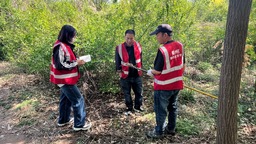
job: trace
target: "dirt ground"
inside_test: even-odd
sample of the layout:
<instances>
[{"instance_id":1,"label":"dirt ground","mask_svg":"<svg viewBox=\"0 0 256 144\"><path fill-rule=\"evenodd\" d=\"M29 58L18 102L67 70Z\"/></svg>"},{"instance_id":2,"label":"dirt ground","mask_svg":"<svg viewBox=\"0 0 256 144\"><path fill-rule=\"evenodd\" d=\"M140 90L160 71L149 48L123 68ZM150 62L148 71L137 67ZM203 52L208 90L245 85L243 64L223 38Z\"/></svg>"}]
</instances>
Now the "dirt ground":
<instances>
[{"instance_id":1,"label":"dirt ground","mask_svg":"<svg viewBox=\"0 0 256 144\"><path fill-rule=\"evenodd\" d=\"M195 136L189 136L185 137L178 134L173 137L168 137L158 140L147 139L144 133L154 127L153 105L146 105L146 111L142 113L135 113L130 116L125 116L123 112L125 108L122 95L118 94L114 95L97 93L85 94L86 109L87 115L87 120L91 121L93 127L88 131L84 131L74 132L71 125L63 127L57 127L58 109L58 103L59 91L55 86L44 82L34 75L28 75L21 70L12 66L10 63L4 62L0 62L0 119L1 122L0 127L0 144L25 144L29 143L36 144L44 144L53 143L51 144L96 143L100 144L105 143L111 143L115 144L124 143L205 143L215 143L215 136L213 132L202 134ZM238 143L255 143L256 127L251 125L243 127L245 129L240 135L241 139ZM150 98L145 96L145 103L150 104ZM81 84L81 90L85 93L83 89ZM249 134L245 134L247 130Z\"/></svg>"}]
</instances>

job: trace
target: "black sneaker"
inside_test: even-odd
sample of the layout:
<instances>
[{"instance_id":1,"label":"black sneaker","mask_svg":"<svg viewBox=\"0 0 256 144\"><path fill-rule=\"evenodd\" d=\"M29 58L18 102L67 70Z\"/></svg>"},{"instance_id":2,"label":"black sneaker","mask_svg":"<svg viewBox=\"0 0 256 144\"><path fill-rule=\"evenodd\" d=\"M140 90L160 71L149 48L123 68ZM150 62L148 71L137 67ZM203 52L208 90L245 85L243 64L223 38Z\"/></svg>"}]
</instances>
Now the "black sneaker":
<instances>
[{"instance_id":1,"label":"black sneaker","mask_svg":"<svg viewBox=\"0 0 256 144\"><path fill-rule=\"evenodd\" d=\"M141 107L138 108L134 107L134 111L139 112L143 112L145 110Z\"/></svg>"},{"instance_id":2,"label":"black sneaker","mask_svg":"<svg viewBox=\"0 0 256 144\"><path fill-rule=\"evenodd\" d=\"M132 109L131 108L127 108L125 112L124 111L125 116L126 114L127 116L132 114Z\"/></svg>"},{"instance_id":3,"label":"black sneaker","mask_svg":"<svg viewBox=\"0 0 256 144\"><path fill-rule=\"evenodd\" d=\"M163 137L163 134L158 134L154 131L156 130L151 130L153 131L148 131L146 134L148 138L158 139Z\"/></svg>"},{"instance_id":4,"label":"black sneaker","mask_svg":"<svg viewBox=\"0 0 256 144\"><path fill-rule=\"evenodd\" d=\"M176 132L175 134L175 130L170 130L166 127L165 126L164 133L164 134L168 135L175 136Z\"/></svg>"}]
</instances>

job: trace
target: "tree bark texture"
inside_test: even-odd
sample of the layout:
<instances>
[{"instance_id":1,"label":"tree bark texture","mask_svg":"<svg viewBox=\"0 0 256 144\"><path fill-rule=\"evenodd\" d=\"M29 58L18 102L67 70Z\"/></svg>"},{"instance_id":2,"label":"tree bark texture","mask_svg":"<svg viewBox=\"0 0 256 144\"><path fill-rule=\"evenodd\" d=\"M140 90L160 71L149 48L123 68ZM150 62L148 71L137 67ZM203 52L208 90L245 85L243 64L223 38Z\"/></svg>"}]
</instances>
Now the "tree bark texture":
<instances>
[{"instance_id":1,"label":"tree bark texture","mask_svg":"<svg viewBox=\"0 0 256 144\"><path fill-rule=\"evenodd\" d=\"M242 65L245 48L246 39L248 27L249 17L251 8L252 0L230 0L229 3L228 14L227 18L226 31L224 45L224 53L223 55L221 72L219 88L220 91L218 101L217 129L217 144L237 144L237 117L238 102L240 87Z\"/></svg>"}]
</instances>

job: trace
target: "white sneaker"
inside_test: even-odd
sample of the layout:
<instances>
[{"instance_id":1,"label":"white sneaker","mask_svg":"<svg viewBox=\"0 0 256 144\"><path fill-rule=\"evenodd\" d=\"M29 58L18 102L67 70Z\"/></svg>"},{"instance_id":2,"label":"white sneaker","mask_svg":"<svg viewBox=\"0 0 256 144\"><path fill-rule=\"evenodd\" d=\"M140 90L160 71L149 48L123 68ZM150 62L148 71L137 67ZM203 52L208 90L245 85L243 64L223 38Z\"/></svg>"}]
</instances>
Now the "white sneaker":
<instances>
[{"instance_id":1,"label":"white sneaker","mask_svg":"<svg viewBox=\"0 0 256 144\"><path fill-rule=\"evenodd\" d=\"M131 111L127 111L123 113L127 116L130 115L132 115L132 112Z\"/></svg>"},{"instance_id":2,"label":"white sneaker","mask_svg":"<svg viewBox=\"0 0 256 144\"><path fill-rule=\"evenodd\" d=\"M92 125L91 124L90 122L86 122L84 126L80 128L77 128L73 126L73 130L75 131L86 130L90 129Z\"/></svg>"},{"instance_id":3,"label":"white sneaker","mask_svg":"<svg viewBox=\"0 0 256 144\"><path fill-rule=\"evenodd\" d=\"M144 109L142 107L136 108L134 106L134 111L140 113L140 112L144 112Z\"/></svg>"},{"instance_id":4,"label":"white sneaker","mask_svg":"<svg viewBox=\"0 0 256 144\"><path fill-rule=\"evenodd\" d=\"M127 108L125 112L123 113L127 116L132 114L132 109Z\"/></svg>"},{"instance_id":5,"label":"white sneaker","mask_svg":"<svg viewBox=\"0 0 256 144\"><path fill-rule=\"evenodd\" d=\"M70 118L70 120L68 122L60 124L61 123L57 123L58 126L60 127L71 124L72 122L73 124L74 118Z\"/></svg>"}]
</instances>

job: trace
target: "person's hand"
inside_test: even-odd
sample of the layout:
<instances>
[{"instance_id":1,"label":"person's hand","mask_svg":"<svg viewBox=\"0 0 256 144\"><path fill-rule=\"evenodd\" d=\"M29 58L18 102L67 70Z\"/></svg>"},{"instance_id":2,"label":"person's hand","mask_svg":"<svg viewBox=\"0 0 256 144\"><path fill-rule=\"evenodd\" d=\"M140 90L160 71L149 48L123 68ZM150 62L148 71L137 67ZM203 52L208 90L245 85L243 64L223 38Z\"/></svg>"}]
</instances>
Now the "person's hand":
<instances>
[{"instance_id":1,"label":"person's hand","mask_svg":"<svg viewBox=\"0 0 256 144\"><path fill-rule=\"evenodd\" d=\"M129 63L124 63L124 66L128 66L129 67L133 66L133 64Z\"/></svg>"},{"instance_id":2,"label":"person's hand","mask_svg":"<svg viewBox=\"0 0 256 144\"><path fill-rule=\"evenodd\" d=\"M120 77L121 77L122 73L122 71L120 70L115 71L117 72Z\"/></svg>"},{"instance_id":3,"label":"person's hand","mask_svg":"<svg viewBox=\"0 0 256 144\"><path fill-rule=\"evenodd\" d=\"M85 64L85 61L77 59L77 65L79 66Z\"/></svg>"},{"instance_id":4,"label":"person's hand","mask_svg":"<svg viewBox=\"0 0 256 144\"><path fill-rule=\"evenodd\" d=\"M152 73L152 69L150 69L147 71L147 75L153 77L154 75Z\"/></svg>"}]
</instances>

